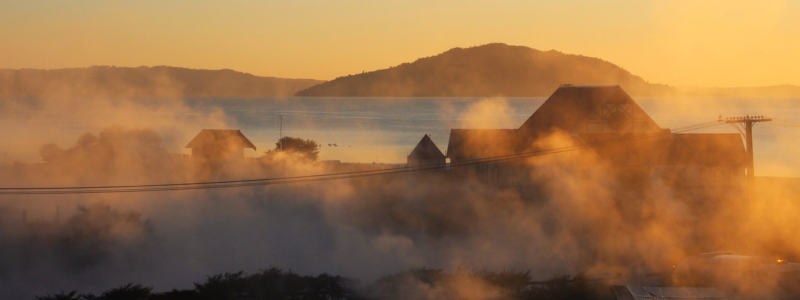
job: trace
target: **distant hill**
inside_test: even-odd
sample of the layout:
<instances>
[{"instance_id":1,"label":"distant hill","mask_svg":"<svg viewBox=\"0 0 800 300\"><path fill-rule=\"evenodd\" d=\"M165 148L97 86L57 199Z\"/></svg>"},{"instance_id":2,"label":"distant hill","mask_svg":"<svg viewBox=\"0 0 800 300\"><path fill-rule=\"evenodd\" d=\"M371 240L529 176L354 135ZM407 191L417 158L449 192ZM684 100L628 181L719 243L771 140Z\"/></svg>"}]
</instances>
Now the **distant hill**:
<instances>
[{"instance_id":1,"label":"distant hill","mask_svg":"<svg viewBox=\"0 0 800 300\"><path fill-rule=\"evenodd\" d=\"M163 66L130 68L126 67L95 66L86 68L57 69L51 70L27 69L14 70L8 69L0 69L0 97L269 97L292 96L295 92L323 82L318 80L304 79L287 79L271 77L262 77L231 70L202 70Z\"/></svg>"},{"instance_id":2,"label":"distant hill","mask_svg":"<svg viewBox=\"0 0 800 300\"><path fill-rule=\"evenodd\" d=\"M651 84L614 64L597 58L567 54L552 50L548 51L541 51L521 46L511 46L504 44L489 44L470 48L455 48L438 55L419 59L411 63L405 63L392 68L337 78L298 92L295 96L359 96L402 97L425 96L429 97L472 96L548 96L561 84L588 85L619 85L632 96L673 95L676 91L673 87L657 84Z\"/></svg>"}]
</instances>

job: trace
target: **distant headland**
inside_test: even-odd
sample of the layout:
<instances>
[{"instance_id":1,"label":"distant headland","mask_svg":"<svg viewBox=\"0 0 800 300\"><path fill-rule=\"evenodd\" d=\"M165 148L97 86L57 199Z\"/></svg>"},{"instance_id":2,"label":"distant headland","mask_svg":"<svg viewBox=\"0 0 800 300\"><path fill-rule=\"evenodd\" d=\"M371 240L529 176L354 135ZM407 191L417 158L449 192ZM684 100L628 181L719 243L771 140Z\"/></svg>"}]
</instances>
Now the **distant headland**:
<instances>
[{"instance_id":1,"label":"distant headland","mask_svg":"<svg viewBox=\"0 0 800 300\"><path fill-rule=\"evenodd\" d=\"M587 85L619 85L633 97L693 96L708 97L800 97L800 86L784 85L761 87L708 88L704 87L677 87L649 82L610 62L597 58L564 53L554 50L542 51L526 47L494 43L468 48L454 48L440 54L385 69L344 76L328 81L309 79L290 79L258 76L227 69L219 70L205 70L163 66L131 68L127 67L97 66L82 68L44 70L34 69L0 69L0 98L73 97L230 97L438 97L548 97L560 84Z\"/></svg>"},{"instance_id":2,"label":"distant headland","mask_svg":"<svg viewBox=\"0 0 800 300\"><path fill-rule=\"evenodd\" d=\"M207 70L162 66L128 68L130 67L92 66L94 67L45 70L35 69L0 69L0 97L63 97L67 98L84 97L280 97L291 96L296 92L320 83L324 81L309 79L289 79L270 77L262 77L226 69L220 70Z\"/></svg>"},{"instance_id":3,"label":"distant headland","mask_svg":"<svg viewBox=\"0 0 800 300\"><path fill-rule=\"evenodd\" d=\"M298 92L296 96L365 96L388 97L445 97L464 96L469 97L484 96L533 97L549 96L560 84L567 83L577 85L619 85L634 96L672 95L676 93L676 88L665 85L649 83L618 66L601 59L577 55L565 54L554 50L541 51L521 46L512 46L504 44L489 44L470 48L455 48L435 56L423 58L386 69L355 75L340 77Z\"/></svg>"},{"instance_id":4,"label":"distant headland","mask_svg":"<svg viewBox=\"0 0 800 300\"><path fill-rule=\"evenodd\" d=\"M468 48L454 48L438 55L421 59L386 69L341 77L297 92L295 96L313 96L416 97L480 97L484 96L537 97L549 96L561 84L588 85L619 85L633 97L653 96L746 97L800 97L800 86L784 85L761 87L711 88L693 87L675 87L664 84L653 84L610 62L597 58L568 54L553 50L542 51L526 47L495 43Z\"/></svg>"}]
</instances>

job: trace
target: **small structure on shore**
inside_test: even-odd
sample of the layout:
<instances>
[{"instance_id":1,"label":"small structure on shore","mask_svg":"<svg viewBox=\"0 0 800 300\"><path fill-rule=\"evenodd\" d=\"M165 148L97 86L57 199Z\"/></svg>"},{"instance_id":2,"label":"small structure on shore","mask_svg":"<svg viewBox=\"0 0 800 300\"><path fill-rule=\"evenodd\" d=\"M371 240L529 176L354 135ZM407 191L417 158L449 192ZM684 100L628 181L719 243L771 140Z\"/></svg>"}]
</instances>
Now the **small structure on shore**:
<instances>
[{"instance_id":1,"label":"small structure on shore","mask_svg":"<svg viewBox=\"0 0 800 300\"><path fill-rule=\"evenodd\" d=\"M211 162L219 162L234 159L242 159L244 156L244 149L248 148L256 151L256 147L238 130L204 129L185 146L192 149L192 157L195 159L200 159Z\"/></svg>"},{"instance_id":2,"label":"small structure on shore","mask_svg":"<svg viewBox=\"0 0 800 300\"><path fill-rule=\"evenodd\" d=\"M445 166L446 162L446 157L435 144L431 139L429 135L425 134L423 137L407 158L407 165L411 167L418 166L434 165Z\"/></svg>"}]
</instances>

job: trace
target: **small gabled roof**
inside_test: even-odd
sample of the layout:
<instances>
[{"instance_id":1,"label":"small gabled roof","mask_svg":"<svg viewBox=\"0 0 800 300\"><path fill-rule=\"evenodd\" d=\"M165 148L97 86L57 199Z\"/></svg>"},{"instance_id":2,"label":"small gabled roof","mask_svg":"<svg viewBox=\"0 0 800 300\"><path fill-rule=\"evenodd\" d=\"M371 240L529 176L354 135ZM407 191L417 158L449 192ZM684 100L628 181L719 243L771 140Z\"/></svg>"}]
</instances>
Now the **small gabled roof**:
<instances>
[{"instance_id":1,"label":"small gabled roof","mask_svg":"<svg viewBox=\"0 0 800 300\"><path fill-rule=\"evenodd\" d=\"M555 129L560 129L567 132L571 132L595 111L598 106L599 106L616 92L621 91L620 86L563 86L558 88L533 114L518 130L532 136L537 136Z\"/></svg>"},{"instance_id":2,"label":"small gabled roof","mask_svg":"<svg viewBox=\"0 0 800 300\"><path fill-rule=\"evenodd\" d=\"M425 159L445 159L445 156L430 138L426 133L417 145L408 156L408 158Z\"/></svg>"},{"instance_id":3,"label":"small gabled roof","mask_svg":"<svg viewBox=\"0 0 800 300\"><path fill-rule=\"evenodd\" d=\"M197 148L206 146L210 144L223 144L234 145L243 148L248 148L256 150L256 146L249 141L239 130L206 129L202 129L200 133L187 144L185 148Z\"/></svg>"}]
</instances>

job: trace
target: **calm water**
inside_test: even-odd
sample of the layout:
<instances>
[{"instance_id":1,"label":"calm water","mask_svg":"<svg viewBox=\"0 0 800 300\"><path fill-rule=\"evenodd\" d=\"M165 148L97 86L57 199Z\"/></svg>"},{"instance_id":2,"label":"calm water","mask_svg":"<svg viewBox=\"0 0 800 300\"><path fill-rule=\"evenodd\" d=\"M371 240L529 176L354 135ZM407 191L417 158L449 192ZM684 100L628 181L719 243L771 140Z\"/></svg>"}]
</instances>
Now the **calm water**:
<instances>
[{"instance_id":1,"label":"calm water","mask_svg":"<svg viewBox=\"0 0 800 300\"><path fill-rule=\"evenodd\" d=\"M403 163L409 153L424 134L431 134L434 141L442 151L446 150L450 128L517 128L544 102L545 98L513 98L488 100L480 98L264 98L260 99L191 99L185 108L141 114L128 113L130 108L89 106L79 108L80 114L76 114L74 109L49 109L44 117L40 112L36 118L29 118L24 112L6 113L0 121L0 161L6 162L14 160L38 161L38 147L45 143L55 142L64 147L72 146L80 133L88 131L97 132L113 124L157 128L163 137L165 146L172 152L189 153L183 147L191 136L203 128L219 127L204 121L203 117L224 114L226 127L240 129L258 147L258 151L247 150L246 156L256 156L273 147L279 136L280 116L283 115L283 135L315 140L322 145L320 159L368 163ZM800 123L800 98L634 98L662 128L676 128L716 120L718 116L763 115L779 120ZM800 138L800 128L773 123L756 125L755 134L757 175L800 177L800 159L797 154L797 142ZM700 132L737 132L730 125L721 125Z\"/></svg>"},{"instance_id":2,"label":"calm water","mask_svg":"<svg viewBox=\"0 0 800 300\"><path fill-rule=\"evenodd\" d=\"M425 134L430 134L442 151L446 151L450 128L457 128L473 125L477 127L498 127L502 124L517 126L526 120L545 98L505 99L509 109L503 110L487 111L478 116L470 112L470 106L481 100L480 98L437 98L433 99L407 98L358 98L354 99L334 98L293 98L288 99L202 100L190 104L197 111L211 112L213 108L222 108L226 114L234 119L238 126L260 149L273 147L280 133L280 116L283 115L283 135L311 139L323 144L320 155L321 159L360 162L404 163L408 154Z\"/></svg>"},{"instance_id":3,"label":"calm water","mask_svg":"<svg viewBox=\"0 0 800 300\"><path fill-rule=\"evenodd\" d=\"M268 99L241 99L195 100L191 105L195 113L219 108L236 121L238 127L261 149L273 148L279 134L280 118L283 114L283 134L316 140L322 144L321 158L358 162L405 162L405 158L424 134L430 134L442 151L446 151L450 128L514 128L520 126L547 98L512 98L493 100L474 98L301 98ZM676 128L716 120L719 116L764 115L779 120L800 123L800 98L636 98L637 103L663 128ZM796 147L800 136L800 128L773 123L756 125L755 132L757 175L800 176L800 161ZM731 125L722 125L696 132L738 132ZM491 101L494 105L478 105L482 101ZM338 147L327 145L336 143Z\"/></svg>"}]
</instances>

